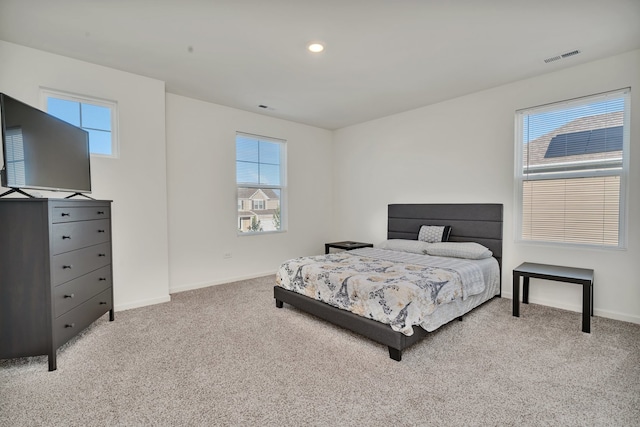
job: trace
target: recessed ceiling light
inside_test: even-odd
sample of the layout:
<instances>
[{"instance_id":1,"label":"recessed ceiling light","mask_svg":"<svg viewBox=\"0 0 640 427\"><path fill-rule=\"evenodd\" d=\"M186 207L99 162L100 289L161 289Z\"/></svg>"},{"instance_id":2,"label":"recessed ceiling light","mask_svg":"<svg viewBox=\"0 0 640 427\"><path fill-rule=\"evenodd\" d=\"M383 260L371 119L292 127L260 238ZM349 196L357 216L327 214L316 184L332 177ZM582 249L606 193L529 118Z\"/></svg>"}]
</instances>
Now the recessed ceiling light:
<instances>
[{"instance_id":1,"label":"recessed ceiling light","mask_svg":"<svg viewBox=\"0 0 640 427\"><path fill-rule=\"evenodd\" d=\"M308 50L314 53L319 53L323 51L324 50L324 46L322 43L316 42L312 42L307 46Z\"/></svg>"}]
</instances>

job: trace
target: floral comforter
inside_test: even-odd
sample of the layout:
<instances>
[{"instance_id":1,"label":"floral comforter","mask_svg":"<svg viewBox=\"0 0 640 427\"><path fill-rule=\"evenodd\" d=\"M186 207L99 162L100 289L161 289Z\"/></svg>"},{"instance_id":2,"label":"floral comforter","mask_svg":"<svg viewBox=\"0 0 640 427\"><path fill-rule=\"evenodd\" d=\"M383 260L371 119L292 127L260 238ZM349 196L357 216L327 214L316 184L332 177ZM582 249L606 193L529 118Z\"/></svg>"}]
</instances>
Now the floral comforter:
<instances>
[{"instance_id":1,"label":"floral comforter","mask_svg":"<svg viewBox=\"0 0 640 427\"><path fill-rule=\"evenodd\" d=\"M296 258L283 263L277 272L276 281L279 286L362 316L390 325L392 329L407 335L413 335L412 325L421 325L425 317L433 313L439 305L482 292L485 286L481 269L472 262L464 260L445 261L441 258L417 255L409 259L414 262L398 261L396 255L380 249L362 249L356 251L335 253L326 255ZM429 265L431 260L446 267Z\"/></svg>"}]
</instances>

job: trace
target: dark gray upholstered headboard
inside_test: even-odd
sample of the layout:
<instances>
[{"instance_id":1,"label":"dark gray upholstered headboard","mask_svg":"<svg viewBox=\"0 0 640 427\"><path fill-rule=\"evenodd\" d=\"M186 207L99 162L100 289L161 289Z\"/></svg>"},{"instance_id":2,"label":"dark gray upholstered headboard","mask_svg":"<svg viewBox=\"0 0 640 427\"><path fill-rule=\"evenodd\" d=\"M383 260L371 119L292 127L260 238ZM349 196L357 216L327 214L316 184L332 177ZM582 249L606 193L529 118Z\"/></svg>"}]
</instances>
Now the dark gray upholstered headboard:
<instances>
[{"instance_id":1,"label":"dark gray upholstered headboard","mask_svg":"<svg viewBox=\"0 0 640 427\"><path fill-rule=\"evenodd\" d=\"M388 239L398 239L417 240L421 225L448 225L452 227L449 241L458 242L477 242L490 249L501 265L502 257L503 223L503 204L389 204L388 209Z\"/></svg>"}]
</instances>

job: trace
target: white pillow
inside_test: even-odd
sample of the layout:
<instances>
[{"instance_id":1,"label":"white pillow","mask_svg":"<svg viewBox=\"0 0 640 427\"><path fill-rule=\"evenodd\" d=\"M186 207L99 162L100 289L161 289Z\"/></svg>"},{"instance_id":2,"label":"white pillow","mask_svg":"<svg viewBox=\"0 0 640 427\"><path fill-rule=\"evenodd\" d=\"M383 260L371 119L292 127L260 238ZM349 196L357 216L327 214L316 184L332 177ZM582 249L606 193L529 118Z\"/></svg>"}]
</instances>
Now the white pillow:
<instances>
[{"instance_id":1,"label":"white pillow","mask_svg":"<svg viewBox=\"0 0 640 427\"><path fill-rule=\"evenodd\" d=\"M432 244L426 242L414 240L394 239L389 239L391 240L386 240L378 244L374 245L377 248L397 251L414 253L423 254L427 254L427 248Z\"/></svg>"},{"instance_id":2,"label":"white pillow","mask_svg":"<svg viewBox=\"0 0 640 427\"><path fill-rule=\"evenodd\" d=\"M470 259L482 259L491 257L493 254L489 249L475 242L437 242L429 245L426 250L428 255L437 256L452 257Z\"/></svg>"}]
</instances>

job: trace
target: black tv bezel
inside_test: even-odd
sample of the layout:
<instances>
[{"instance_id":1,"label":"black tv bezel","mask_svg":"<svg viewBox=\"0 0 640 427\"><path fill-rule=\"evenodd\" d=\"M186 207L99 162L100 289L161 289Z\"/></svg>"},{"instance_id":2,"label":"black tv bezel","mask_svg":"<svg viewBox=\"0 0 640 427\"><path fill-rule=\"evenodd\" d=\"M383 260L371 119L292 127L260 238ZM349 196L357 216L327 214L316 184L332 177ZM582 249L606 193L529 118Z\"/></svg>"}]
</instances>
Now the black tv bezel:
<instances>
[{"instance_id":1,"label":"black tv bezel","mask_svg":"<svg viewBox=\"0 0 640 427\"><path fill-rule=\"evenodd\" d=\"M2 143L3 165L0 171L0 185L20 193L25 194L21 189L25 189L40 190L58 192L70 192L76 194L92 194L91 164L91 156L89 139L89 135L87 131L69 123L43 111L4 93L0 93L0 128L2 139ZM6 140L5 105L5 97L22 104L32 110L37 114L41 114L62 124L83 131L86 135L86 154L87 167L89 178L89 189L69 188L65 188L49 186L25 185L9 186L6 168L6 161L7 155Z\"/></svg>"}]
</instances>

